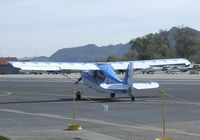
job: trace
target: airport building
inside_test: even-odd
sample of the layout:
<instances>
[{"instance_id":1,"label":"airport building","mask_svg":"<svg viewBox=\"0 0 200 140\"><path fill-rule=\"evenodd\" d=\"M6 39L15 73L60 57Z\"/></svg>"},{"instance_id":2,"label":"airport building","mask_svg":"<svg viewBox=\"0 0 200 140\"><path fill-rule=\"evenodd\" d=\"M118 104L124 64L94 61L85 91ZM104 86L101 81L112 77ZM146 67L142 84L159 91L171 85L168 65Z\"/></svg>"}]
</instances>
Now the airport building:
<instances>
[{"instance_id":1,"label":"airport building","mask_svg":"<svg viewBox=\"0 0 200 140\"><path fill-rule=\"evenodd\" d=\"M19 69L15 68L8 64L5 63L8 61L17 61L19 60L15 57L0 57L0 74L18 74L19 73Z\"/></svg>"}]
</instances>

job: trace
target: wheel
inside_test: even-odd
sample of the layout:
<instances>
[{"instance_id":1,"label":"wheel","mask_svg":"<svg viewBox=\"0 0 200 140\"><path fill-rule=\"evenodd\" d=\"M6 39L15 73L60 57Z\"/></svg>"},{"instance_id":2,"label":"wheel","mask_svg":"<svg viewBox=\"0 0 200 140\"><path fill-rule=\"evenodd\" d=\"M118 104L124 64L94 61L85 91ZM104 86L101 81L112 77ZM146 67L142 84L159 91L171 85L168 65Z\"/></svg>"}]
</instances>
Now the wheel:
<instances>
[{"instance_id":1,"label":"wheel","mask_svg":"<svg viewBox=\"0 0 200 140\"><path fill-rule=\"evenodd\" d=\"M110 96L112 98L114 98L115 97L115 93L111 93Z\"/></svg>"},{"instance_id":2,"label":"wheel","mask_svg":"<svg viewBox=\"0 0 200 140\"><path fill-rule=\"evenodd\" d=\"M131 100L134 101L135 101L135 97L131 97Z\"/></svg>"},{"instance_id":3,"label":"wheel","mask_svg":"<svg viewBox=\"0 0 200 140\"><path fill-rule=\"evenodd\" d=\"M81 99L81 94L78 90L76 93L76 99L79 100Z\"/></svg>"}]
</instances>

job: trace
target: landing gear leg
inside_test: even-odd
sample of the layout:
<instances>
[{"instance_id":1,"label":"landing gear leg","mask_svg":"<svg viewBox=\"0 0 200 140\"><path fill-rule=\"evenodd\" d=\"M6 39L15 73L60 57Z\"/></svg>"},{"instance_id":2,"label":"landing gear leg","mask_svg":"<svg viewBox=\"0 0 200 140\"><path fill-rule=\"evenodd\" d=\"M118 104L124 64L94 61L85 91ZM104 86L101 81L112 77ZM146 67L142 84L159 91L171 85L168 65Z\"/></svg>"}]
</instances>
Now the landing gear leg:
<instances>
[{"instance_id":1,"label":"landing gear leg","mask_svg":"<svg viewBox=\"0 0 200 140\"><path fill-rule=\"evenodd\" d=\"M110 96L112 98L114 98L115 97L115 93L111 93Z\"/></svg>"},{"instance_id":2,"label":"landing gear leg","mask_svg":"<svg viewBox=\"0 0 200 140\"><path fill-rule=\"evenodd\" d=\"M81 93L82 92L78 91L76 93L76 99L79 100L81 99Z\"/></svg>"}]
</instances>

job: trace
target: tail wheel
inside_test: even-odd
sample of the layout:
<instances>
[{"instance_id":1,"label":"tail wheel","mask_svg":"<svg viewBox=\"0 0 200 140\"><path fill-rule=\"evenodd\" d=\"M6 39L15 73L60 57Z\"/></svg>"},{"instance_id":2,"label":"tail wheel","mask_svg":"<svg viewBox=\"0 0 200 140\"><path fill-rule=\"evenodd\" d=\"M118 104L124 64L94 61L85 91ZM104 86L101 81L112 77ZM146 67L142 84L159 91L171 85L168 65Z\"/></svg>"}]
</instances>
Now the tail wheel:
<instances>
[{"instance_id":1,"label":"tail wheel","mask_svg":"<svg viewBox=\"0 0 200 140\"><path fill-rule=\"evenodd\" d=\"M115 93L111 93L110 96L112 98L114 98L115 97Z\"/></svg>"},{"instance_id":2,"label":"tail wheel","mask_svg":"<svg viewBox=\"0 0 200 140\"><path fill-rule=\"evenodd\" d=\"M76 99L79 100L81 99L81 93L82 92L78 91L76 93Z\"/></svg>"},{"instance_id":3,"label":"tail wheel","mask_svg":"<svg viewBox=\"0 0 200 140\"><path fill-rule=\"evenodd\" d=\"M134 101L135 101L135 97L131 97L131 100Z\"/></svg>"}]
</instances>

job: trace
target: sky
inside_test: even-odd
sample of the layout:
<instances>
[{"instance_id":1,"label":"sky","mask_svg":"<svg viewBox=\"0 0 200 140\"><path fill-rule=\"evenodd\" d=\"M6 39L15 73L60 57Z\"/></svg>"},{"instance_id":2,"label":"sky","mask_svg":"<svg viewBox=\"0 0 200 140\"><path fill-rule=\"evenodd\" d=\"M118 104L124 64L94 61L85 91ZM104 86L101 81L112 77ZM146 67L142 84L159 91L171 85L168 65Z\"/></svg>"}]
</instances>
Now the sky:
<instances>
[{"instance_id":1,"label":"sky","mask_svg":"<svg viewBox=\"0 0 200 140\"><path fill-rule=\"evenodd\" d=\"M200 1L198 0L0 0L0 57L16 56L15 57L49 56L58 50L64 48L68 48L86 45L89 44L95 44L99 46L104 46L112 44L126 43L135 38L144 36L145 35L151 33L159 32L160 29L168 30L172 27L177 26L185 26L200 30L200 7L199 9Z\"/></svg>"}]
</instances>

